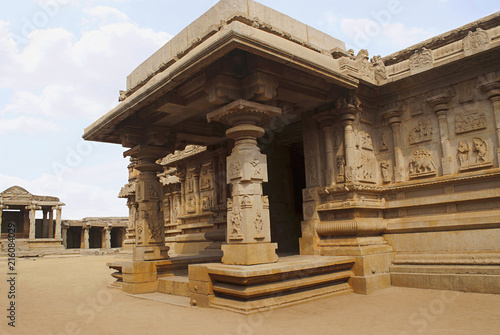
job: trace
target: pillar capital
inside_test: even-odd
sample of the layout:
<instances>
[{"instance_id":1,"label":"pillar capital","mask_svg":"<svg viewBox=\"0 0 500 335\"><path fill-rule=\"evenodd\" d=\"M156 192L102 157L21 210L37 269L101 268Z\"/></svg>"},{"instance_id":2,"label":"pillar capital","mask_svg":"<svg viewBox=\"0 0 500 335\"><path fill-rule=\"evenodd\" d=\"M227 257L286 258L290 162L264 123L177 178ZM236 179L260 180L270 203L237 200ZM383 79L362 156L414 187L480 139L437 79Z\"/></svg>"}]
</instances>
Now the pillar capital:
<instances>
[{"instance_id":1,"label":"pillar capital","mask_svg":"<svg viewBox=\"0 0 500 335\"><path fill-rule=\"evenodd\" d=\"M160 165L155 163L158 159L162 158L168 154L173 152L173 149L161 147L142 145L138 145L124 152L124 157L130 156L137 159L136 165L133 167L137 170L141 172L151 171L153 172L162 171L163 169Z\"/></svg>"},{"instance_id":2,"label":"pillar capital","mask_svg":"<svg viewBox=\"0 0 500 335\"><path fill-rule=\"evenodd\" d=\"M500 100L500 71L495 71L497 72L492 72L478 78L477 85L481 91L487 95L489 99L494 100Z\"/></svg>"},{"instance_id":3,"label":"pillar capital","mask_svg":"<svg viewBox=\"0 0 500 335\"><path fill-rule=\"evenodd\" d=\"M431 91L428 95L426 99L426 103L427 103L433 107L435 113L439 116L445 115L449 108L449 103L456 94L455 90L451 87L442 88L435 90Z\"/></svg>"},{"instance_id":4,"label":"pillar capital","mask_svg":"<svg viewBox=\"0 0 500 335\"><path fill-rule=\"evenodd\" d=\"M401 117L403 113L401 104L399 101L397 102L392 103L382 106L382 115L384 119L388 121L389 125L398 124L402 123L401 122Z\"/></svg>"},{"instance_id":5,"label":"pillar capital","mask_svg":"<svg viewBox=\"0 0 500 335\"><path fill-rule=\"evenodd\" d=\"M338 118L333 109L328 109L330 110L323 111L313 115L313 117L318 123L320 127L323 131L330 131L333 126L337 118Z\"/></svg>"}]
</instances>

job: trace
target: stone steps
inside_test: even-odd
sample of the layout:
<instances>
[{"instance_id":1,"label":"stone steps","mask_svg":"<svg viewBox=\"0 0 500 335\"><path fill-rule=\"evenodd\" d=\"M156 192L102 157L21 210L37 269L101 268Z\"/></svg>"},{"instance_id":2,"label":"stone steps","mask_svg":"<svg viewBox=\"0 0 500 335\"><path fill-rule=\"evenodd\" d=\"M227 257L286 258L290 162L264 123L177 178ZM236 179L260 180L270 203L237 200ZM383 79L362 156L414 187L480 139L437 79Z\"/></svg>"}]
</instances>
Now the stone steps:
<instances>
[{"instance_id":1,"label":"stone steps","mask_svg":"<svg viewBox=\"0 0 500 335\"><path fill-rule=\"evenodd\" d=\"M166 294L188 297L190 296L188 275L187 271L182 273L178 273L174 275L167 276L163 276L158 278L158 292Z\"/></svg>"}]
</instances>

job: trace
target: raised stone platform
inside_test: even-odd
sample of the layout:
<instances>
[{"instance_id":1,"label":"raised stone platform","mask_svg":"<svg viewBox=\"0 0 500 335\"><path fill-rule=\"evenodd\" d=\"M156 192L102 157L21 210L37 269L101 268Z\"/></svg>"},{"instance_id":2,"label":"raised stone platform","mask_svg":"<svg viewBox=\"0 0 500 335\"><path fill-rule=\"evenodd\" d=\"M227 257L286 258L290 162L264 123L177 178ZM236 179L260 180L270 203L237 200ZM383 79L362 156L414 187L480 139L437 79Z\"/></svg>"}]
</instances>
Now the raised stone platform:
<instances>
[{"instance_id":1,"label":"raised stone platform","mask_svg":"<svg viewBox=\"0 0 500 335\"><path fill-rule=\"evenodd\" d=\"M246 266L230 265L225 265L218 263L198 264L189 266L189 281L191 304L202 307L211 307L224 309L244 314L248 314L327 296L352 293L349 281L353 274L351 270L354 263L354 257L295 256L283 257L276 263Z\"/></svg>"}]
</instances>

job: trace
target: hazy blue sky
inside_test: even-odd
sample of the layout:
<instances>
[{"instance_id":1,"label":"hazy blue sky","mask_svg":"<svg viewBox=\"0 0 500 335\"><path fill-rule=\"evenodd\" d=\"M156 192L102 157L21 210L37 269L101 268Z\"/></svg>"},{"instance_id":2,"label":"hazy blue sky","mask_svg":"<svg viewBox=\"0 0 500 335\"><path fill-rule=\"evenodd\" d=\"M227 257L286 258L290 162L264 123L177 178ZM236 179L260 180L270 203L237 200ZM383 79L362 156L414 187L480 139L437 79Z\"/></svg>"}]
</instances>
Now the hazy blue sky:
<instances>
[{"instance_id":1,"label":"hazy blue sky","mask_svg":"<svg viewBox=\"0 0 500 335\"><path fill-rule=\"evenodd\" d=\"M14 185L20 185L34 194L59 196L67 205L63 210L63 219L76 219L88 216L126 216L128 211L124 200L116 198L121 186L127 182L127 160L122 157L123 148L118 145L85 142L81 139L83 129L116 105L119 90L125 88L125 77L138 65L173 36L217 2L209 0L150 0L22 0L1 2L0 11L0 191ZM348 49L368 49L371 56L379 54L384 56L498 11L498 1L404 0L377 1L371 0L356 1L318 0L262 0L260 2L344 41Z\"/></svg>"}]
</instances>

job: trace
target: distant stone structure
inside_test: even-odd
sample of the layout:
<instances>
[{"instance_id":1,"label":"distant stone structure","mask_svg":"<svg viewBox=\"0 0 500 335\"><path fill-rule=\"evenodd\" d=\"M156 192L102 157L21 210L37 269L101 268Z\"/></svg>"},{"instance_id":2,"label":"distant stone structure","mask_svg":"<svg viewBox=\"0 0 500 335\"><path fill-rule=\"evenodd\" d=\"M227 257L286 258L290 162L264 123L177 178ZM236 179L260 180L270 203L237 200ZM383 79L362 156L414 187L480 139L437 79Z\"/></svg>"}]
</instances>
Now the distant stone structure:
<instances>
[{"instance_id":1,"label":"distant stone structure","mask_svg":"<svg viewBox=\"0 0 500 335\"><path fill-rule=\"evenodd\" d=\"M340 41L251 0L223 0L172 39L127 77L127 90L120 93L120 104L85 130L84 139L119 144L128 149L123 155L132 157L129 183L119 195L128 198L130 213L127 240L133 251L133 261L112 263L118 287L129 293L160 292L190 296L193 305L217 307L247 313L323 296L352 292L368 294L391 285L500 294L500 12L383 58L377 55L370 60L365 49L356 55ZM276 251L300 254L278 260ZM182 267L188 280L172 276Z\"/></svg>"},{"instance_id":2,"label":"distant stone structure","mask_svg":"<svg viewBox=\"0 0 500 335\"><path fill-rule=\"evenodd\" d=\"M7 245L8 227L9 223L15 223L16 249L21 251L38 250L46 250L55 251L63 249L61 233L61 224L62 208L65 204L60 201L58 197L33 195L26 190L19 186L13 186L0 193L0 205L1 243L3 252L7 250ZM36 211L42 211L43 215L42 219L36 219Z\"/></svg>"},{"instance_id":3,"label":"distant stone structure","mask_svg":"<svg viewBox=\"0 0 500 335\"><path fill-rule=\"evenodd\" d=\"M90 217L79 220L62 220L62 232L63 244L66 249L103 249L122 248L125 239L126 229L128 226L128 217Z\"/></svg>"}]
</instances>

